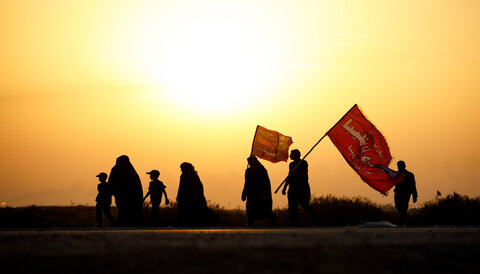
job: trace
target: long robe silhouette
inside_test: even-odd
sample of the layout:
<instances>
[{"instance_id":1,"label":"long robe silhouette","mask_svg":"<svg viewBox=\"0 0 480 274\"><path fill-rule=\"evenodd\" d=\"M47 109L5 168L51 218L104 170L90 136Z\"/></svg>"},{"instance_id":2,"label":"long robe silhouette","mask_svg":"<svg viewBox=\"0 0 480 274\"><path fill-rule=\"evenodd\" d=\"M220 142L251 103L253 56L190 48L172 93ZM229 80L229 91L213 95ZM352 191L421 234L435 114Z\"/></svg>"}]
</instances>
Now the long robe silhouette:
<instances>
[{"instance_id":1,"label":"long robe silhouette","mask_svg":"<svg viewBox=\"0 0 480 274\"><path fill-rule=\"evenodd\" d=\"M181 173L177 197L178 209L178 221L179 225L195 226L202 225L208 213L207 203L205 198L203 185L199 177L192 164L186 162L181 164L182 175Z\"/></svg>"},{"instance_id":2,"label":"long robe silhouette","mask_svg":"<svg viewBox=\"0 0 480 274\"><path fill-rule=\"evenodd\" d=\"M111 186L117 208L118 209L117 224L131 226L138 226L143 225L143 221L144 217L143 212L143 191L140 179L129 159L125 154L116 159L116 164L112 169L109 178L109 185Z\"/></svg>"},{"instance_id":3,"label":"long robe silhouette","mask_svg":"<svg viewBox=\"0 0 480 274\"><path fill-rule=\"evenodd\" d=\"M246 210L248 221L248 225L253 225L254 221L269 218L273 226L275 223L275 218L272 209L272 202L271 185L267 170L265 168L254 155L248 158L249 166L245 173L245 181L244 188L242 192L242 200L246 202Z\"/></svg>"}]
</instances>

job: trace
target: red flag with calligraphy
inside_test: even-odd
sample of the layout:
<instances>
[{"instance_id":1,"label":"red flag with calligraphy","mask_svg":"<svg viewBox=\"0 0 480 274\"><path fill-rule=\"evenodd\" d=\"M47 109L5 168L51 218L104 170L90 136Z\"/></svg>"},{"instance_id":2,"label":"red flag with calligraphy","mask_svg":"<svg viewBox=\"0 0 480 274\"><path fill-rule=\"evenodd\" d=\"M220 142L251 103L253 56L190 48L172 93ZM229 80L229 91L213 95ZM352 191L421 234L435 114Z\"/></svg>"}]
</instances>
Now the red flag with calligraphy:
<instances>
[{"instance_id":1,"label":"red flag with calligraphy","mask_svg":"<svg viewBox=\"0 0 480 274\"><path fill-rule=\"evenodd\" d=\"M374 189L384 194L397 183L403 179L403 176L394 172L387 172L391 157L387 143L383 136L370 121L368 121L356 104L328 133L330 139L340 152L350 166L355 170L362 180Z\"/></svg>"},{"instance_id":2,"label":"red flag with calligraphy","mask_svg":"<svg viewBox=\"0 0 480 274\"><path fill-rule=\"evenodd\" d=\"M255 135L252 146L252 150L251 155L256 156L262 159L267 160L274 163L281 161L287 161L289 155L288 151L290 146L293 142L291 137L282 134L276 131L270 130L265 128L261 126L257 126Z\"/></svg>"}]
</instances>

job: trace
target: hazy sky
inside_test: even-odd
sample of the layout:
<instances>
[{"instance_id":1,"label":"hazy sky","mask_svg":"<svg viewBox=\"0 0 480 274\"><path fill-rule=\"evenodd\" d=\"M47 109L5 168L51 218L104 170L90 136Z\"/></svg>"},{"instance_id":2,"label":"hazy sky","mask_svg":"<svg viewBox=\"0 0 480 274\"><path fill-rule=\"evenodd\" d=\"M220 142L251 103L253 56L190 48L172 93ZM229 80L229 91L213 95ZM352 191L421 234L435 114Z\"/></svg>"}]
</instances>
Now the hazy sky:
<instances>
[{"instance_id":1,"label":"hazy sky","mask_svg":"<svg viewBox=\"0 0 480 274\"><path fill-rule=\"evenodd\" d=\"M480 1L383 1L136 1L2 0L0 4L0 178L0 201L12 206L43 205L94 204L98 172L110 172L118 155L128 155L140 176L145 192L149 182L147 171L158 168L170 198L175 198L178 186L181 162L188 161L195 166L204 184L206 198L229 208L244 207L240 199L245 170L256 126L261 125L292 137L295 147L306 153L356 102L387 139L393 158L390 167L396 169L396 161L405 159L408 169L415 173L420 203L433 199L438 189L445 195L454 191L471 196L480 196L480 185L477 165L480 161L480 109ZM383 196L366 185L347 164L327 137L308 157L311 189L314 195L363 196L382 204L393 203L393 195ZM276 188L287 174L288 164L284 162L274 164L261 160L269 172L272 188ZM286 197L278 194L274 196L274 207L286 206Z\"/></svg>"}]
</instances>

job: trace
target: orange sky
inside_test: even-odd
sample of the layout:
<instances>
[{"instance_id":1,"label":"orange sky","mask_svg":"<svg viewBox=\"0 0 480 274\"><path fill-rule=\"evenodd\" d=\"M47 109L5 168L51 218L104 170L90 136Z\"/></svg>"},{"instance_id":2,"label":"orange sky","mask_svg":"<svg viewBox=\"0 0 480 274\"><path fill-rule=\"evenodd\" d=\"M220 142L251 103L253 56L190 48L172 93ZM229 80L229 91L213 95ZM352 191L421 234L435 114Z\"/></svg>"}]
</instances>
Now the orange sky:
<instances>
[{"instance_id":1,"label":"orange sky","mask_svg":"<svg viewBox=\"0 0 480 274\"><path fill-rule=\"evenodd\" d=\"M420 203L433 199L438 189L445 195L454 191L471 196L480 196L480 188L476 165L480 160L479 136L480 70L480 2L476 1L344 1L239 1L100 1L17 1L3 0L0 4L0 144L0 201L12 206L45 205L94 204L97 181L95 175L102 171L109 172L118 156L127 154L141 178L145 191L149 181L147 171L158 168L170 198L175 198L180 174L179 164L184 161L192 162L204 182L206 198L229 208L243 207L240 197L246 163L257 124L293 137L293 147L305 152L356 103L385 136L394 158L390 167L396 168L396 161L402 159L416 176ZM327 137L308 157L312 193L319 195L331 193L338 196L364 196L382 204L393 203L393 194L386 197L365 185L345 161ZM288 163L271 164L263 160L275 189L287 174ZM274 207L286 206L286 196L274 195Z\"/></svg>"}]
</instances>

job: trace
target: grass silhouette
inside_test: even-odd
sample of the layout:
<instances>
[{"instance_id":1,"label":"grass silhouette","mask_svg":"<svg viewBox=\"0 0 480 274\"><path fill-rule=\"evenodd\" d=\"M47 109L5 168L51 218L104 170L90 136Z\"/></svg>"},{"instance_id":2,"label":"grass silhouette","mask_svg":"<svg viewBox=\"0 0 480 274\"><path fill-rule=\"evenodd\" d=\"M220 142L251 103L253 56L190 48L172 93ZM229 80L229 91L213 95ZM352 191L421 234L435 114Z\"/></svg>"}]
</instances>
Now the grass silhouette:
<instances>
[{"instance_id":1,"label":"grass silhouette","mask_svg":"<svg viewBox=\"0 0 480 274\"><path fill-rule=\"evenodd\" d=\"M37 206L33 206L11 208L13 207L0 208L0 228L6 229L13 228L84 228L96 226L95 206ZM382 206L377 204L364 197L338 197L331 195L312 197L311 204L317 215L319 226L355 226L366 222L387 221L393 223L397 223L399 216L392 205ZM411 209L409 213L415 221L414 225L440 225L471 226L480 225L480 197L471 198L454 192L442 198L437 196L434 200L428 201L418 208ZM211 226L222 227L232 227L245 226L247 222L245 210L241 208L233 209L227 209L218 204L208 201L208 207L220 219L206 224ZM145 203L144 212L146 226L165 227L177 225L177 214L176 203L172 202L171 206L162 206L160 210L162 222L149 223L151 211L151 207ZM274 212L276 216L278 226L286 226L289 222L288 208L275 208ZM298 222L298 226L307 226L311 225L309 216L300 209ZM269 220L257 222L257 226L269 226ZM103 225L108 227L109 223L104 216ZM116 216L116 208L112 205L112 214Z\"/></svg>"}]
</instances>

